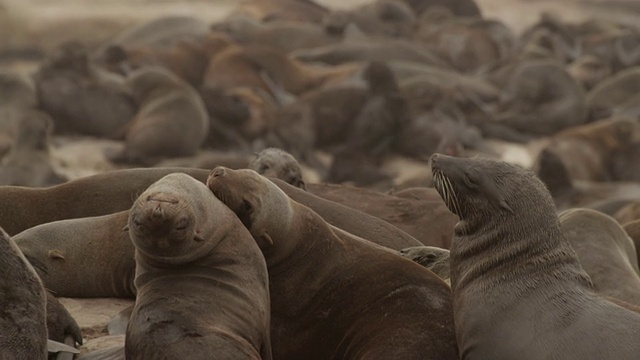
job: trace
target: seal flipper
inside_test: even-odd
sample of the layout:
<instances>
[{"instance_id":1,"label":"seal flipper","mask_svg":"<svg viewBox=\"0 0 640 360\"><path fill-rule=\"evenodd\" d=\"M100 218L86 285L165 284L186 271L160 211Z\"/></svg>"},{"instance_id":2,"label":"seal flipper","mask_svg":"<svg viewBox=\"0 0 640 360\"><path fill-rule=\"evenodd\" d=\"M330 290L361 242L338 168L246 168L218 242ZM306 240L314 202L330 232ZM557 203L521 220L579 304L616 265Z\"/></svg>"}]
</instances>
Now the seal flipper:
<instances>
[{"instance_id":1,"label":"seal flipper","mask_svg":"<svg viewBox=\"0 0 640 360\"><path fill-rule=\"evenodd\" d=\"M75 348L65 344L51 340L47 340L47 349L49 353L53 353L66 352L74 354L78 354L81 352Z\"/></svg>"}]
</instances>

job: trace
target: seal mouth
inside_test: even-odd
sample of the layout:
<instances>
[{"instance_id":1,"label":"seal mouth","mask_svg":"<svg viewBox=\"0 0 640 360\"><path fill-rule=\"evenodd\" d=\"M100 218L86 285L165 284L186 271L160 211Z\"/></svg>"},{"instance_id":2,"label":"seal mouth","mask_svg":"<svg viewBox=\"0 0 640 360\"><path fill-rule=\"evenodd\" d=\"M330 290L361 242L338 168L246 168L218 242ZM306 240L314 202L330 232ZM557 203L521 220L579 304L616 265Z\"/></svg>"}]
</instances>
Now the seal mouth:
<instances>
[{"instance_id":1,"label":"seal mouth","mask_svg":"<svg viewBox=\"0 0 640 360\"><path fill-rule=\"evenodd\" d=\"M437 191L451 212L461 217L461 209L457 194L451 181L440 169L436 167L432 167L433 178L434 182L434 186Z\"/></svg>"}]
</instances>

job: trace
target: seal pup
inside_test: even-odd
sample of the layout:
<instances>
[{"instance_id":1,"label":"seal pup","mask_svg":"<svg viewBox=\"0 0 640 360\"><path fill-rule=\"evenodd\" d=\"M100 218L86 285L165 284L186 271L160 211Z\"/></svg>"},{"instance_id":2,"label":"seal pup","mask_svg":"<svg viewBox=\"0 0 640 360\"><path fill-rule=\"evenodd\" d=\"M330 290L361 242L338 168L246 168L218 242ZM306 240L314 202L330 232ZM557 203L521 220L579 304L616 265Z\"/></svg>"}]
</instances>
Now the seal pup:
<instances>
[{"instance_id":1,"label":"seal pup","mask_svg":"<svg viewBox=\"0 0 640 360\"><path fill-rule=\"evenodd\" d=\"M314 211L292 200L271 181L249 169L234 170L218 167L212 170L206 184L212 192L237 214L259 245L267 262L271 300L272 345L274 358L281 359L441 359L458 359L452 328L449 290L445 283L431 272L388 251L375 247L344 232L337 232Z\"/></svg>"},{"instance_id":2,"label":"seal pup","mask_svg":"<svg viewBox=\"0 0 640 360\"><path fill-rule=\"evenodd\" d=\"M4 290L0 291L0 353L3 359L47 359L46 297L42 284L35 271L25 258L20 250L7 233L0 227L0 267L2 274L0 287Z\"/></svg>"},{"instance_id":3,"label":"seal pup","mask_svg":"<svg viewBox=\"0 0 640 360\"><path fill-rule=\"evenodd\" d=\"M204 184L185 174L169 174L153 184L138 197L131 208L128 221L129 234L135 248L136 270L135 285L137 289L136 302L126 331L125 354L126 359L176 358L210 359L212 355L221 359L271 359L269 320L270 316L269 288L265 261L251 235L232 211L213 195Z\"/></svg>"},{"instance_id":4,"label":"seal pup","mask_svg":"<svg viewBox=\"0 0 640 360\"><path fill-rule=\"evenodd\" d=\"M430 270L448 283L450 283L450 267L449 262L450 252L449 250L431 246L420 246L416 247L411 247L400 250L400 255L409 259L421 265Z\"/></svg>"},{"instance_id":5,"label":"seal pup","mask_svg":"<svg viewBox=\"0 0 640 360\"><path fill-rule=\"evenodd\" d=\"M204 144L209 130L209 119L204 103L196 91L189 85L165 69L155 66L148 66L132 72L128 77L127 82L138 104L138 112L127 128L125 139L125 147L119 152L112 154L107 154L110 160L116 163L131 163L152 164L158 162L162 158L194 155L199 148Z\"/></svg>"},{"instance_id":6,"label":"seal pup","mask_svg":"<svg viewBox=\"0 0 640 360\"><path fill-rule=\"evenodd\" d=\"M559 214L560 226L565 236L571 244L577 255L582 266L593 282L594 290L599 294L619 299L631 304L640 305L640 278L635 245L619 223L609 216L594 210L582 208L575 208L564 211Z\"/></svg>"},{"instance_id":7,"label":"seal pup","mask_svg":"<svg viewBox=\"0 0 640 360\"><path fill-rule=\"evenodd\" d=\"M16 138L13 145L6 156L0 160L0 185L8 185L38 187L52 186L66 182L67 178L57 173L52 166L49 148L51 134L53 130L53 121L46 113L34 110L25 110L18 121Z\"/></svg>"},{"instance_id":8,"label":"seal pup","mask_svg":"<svg viewBox=\"0 0 640 360\"><path fill-rule=\"evenodd\" d=\"M13 239L29 261L35 266L45 287L59 297L84 298L100 297L135 298L136 291L133 283L135 272L134 247L127 232L123 231L128 222L129 210L95 217L87 217L49 222L35 226L13 236Z\"/></svg>"},{"instance_id":9,"label":"seal pup","mask_svg":"<svg viewBox=\"0 0 640 360\"><path fill-rule=\"evenodd\" d=\"M553 200L542 182L530 171L508 163L480 158L455 158L435 153L431 158L435 186L450 210L460 218L455 228L450 255L452 293L457 342L462 359L564 359L636 359L640 350L637 339L640 334L640 315L606 300L595 293L591 280L581 265L575 252L561 230Z\"/></svg>"},{"instance_id":10,"label":"seal pup","mask_svg":"<svg viewBox=\"0 0 640 360\"><path fill-rule=\"evenodd\" d=\"M264 176L278 178L292 185L300 188L306 190L306 185L302 178L302 170L297 160L290 153L278 148L268 148L259 152L254 160L249 163L248 168L255 171Z\"/></svg>"}]
</instances>

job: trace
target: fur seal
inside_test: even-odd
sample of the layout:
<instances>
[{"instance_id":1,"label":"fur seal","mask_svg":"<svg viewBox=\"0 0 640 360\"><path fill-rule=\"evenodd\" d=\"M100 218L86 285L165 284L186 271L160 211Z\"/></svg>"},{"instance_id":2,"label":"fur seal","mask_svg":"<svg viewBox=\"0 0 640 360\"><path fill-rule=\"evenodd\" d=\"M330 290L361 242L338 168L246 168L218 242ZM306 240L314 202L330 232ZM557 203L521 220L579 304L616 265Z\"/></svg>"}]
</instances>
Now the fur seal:
<instances>
[{"instance_id":1,"label":"fur seal","mask_svg":"<svg viewBox=\"0 0 640 360\"><path fill-rule=\"evenodd\" d=\"M68 179L56 172L52 166L49 148L51 134L53 130L53 121L46 113L34 110L23 110L17 124L15 143L5 157L0 160L0 185L8 185L38 187L43 187L55 185L66 182Z\"/></svg>"},{"instance_id":2,"label":"fur seal","mask_svg":"<svg viewBox=\"0 0 640 360\"><path fill-rule=\"evenodd\" d=\"M449 262L450 252L449 250L430 246L420 246L416 247L411 247L403 249L399 252L401 256L408 258L430 270L444 280L450 283L450 267Z\"/></svg>"},{"instance_id":3,"label":"fur seal","mask_svg":"<svg viewBox=\"0 0 640 360\"><path fill-rule=\"evenodd\" d=\"M593 89L596 85L611 75L612 71L611 67L607 62L595 55L591 55L587 54L580 57L570 64L567 70L578 83L581 84L586 91Z\"/></svg>"},{"instance_id":4,"label":"fur seal","mask_svg":"<svg viewBox=\"0 0 640 360\"><path fill-rule=\"evenodd\" d=\"M312 0L248 0L240 3L235 7L233 12L228 16L235 16L244 15L255 18L257 20L264 23L290 20L316 23L320 23L325 16L330 12L330 10Z\"/></svg>"},{"instance_id":5,"label":"fur seal","mask_svg":"<svg viewBox=\"0 0 640 360\"><path fill-rule=\"evenodd\" d=\"M332 12L323 19L323 24L327 33L344 35L345 31L350 24L356 25L358 30L369 36L405 37L410 37L417 22L416 14L409 6L401 2L393 0L379 0L371 3L366 3L348 10L336 10Z\"/></svg>"},{"instance_id":6,"label":"fur seal","mask_svg":"<svg viewBox=\"0 0 640 360\"><path fill-rule=\"evenodd\" d=\"M414 358L437 359L457 359L457 351L453 337L451 313L448 307L449 291L445 284L432 273L413 263L343 232L338 233L315 212L291 199L269 180L249 169L235 170L218 167L211 171L207 185L227 206L235 212L249 230L260 247L267 262L272 309L272 342L274 359L351 359L368 358L401 359ZM390 334L402 334L402 346L398 346L397 339ZM347 292L358 293L357 297L339 295ZM370 281L374 273L377 281ZM428 313L429 319L422 318Z\"/></svg>"},{"instance_id":7,"label":"fur seal","mask_svg":"<svg viewBox=\"0 0 640 360\"><path fill-rule=\"evenodd\" d=\"M0 187L0 197L4 205L0 207L0 224L11 236L37 225L59 220L106 215L129 209L136 197L150 185L167 174L177 172L184 172L204 182L208 174L208 170L187 168L140 168L134 169L116 170L81 178L48 188L33 188L9 186ZM78 199L86 200L91 199L91 201L78 201Z\"/></svg>"},{"instance_id":8,"label":"fur seal","mask_svg":"<svg viewBox=\"0 0 640 360\"><path fill-rule=\"evenodd\" d=\"M426 10L433 7L444 7L450 10L455 16L480 17L481 15L481 9L474 0L402 0L397 1L402 1L409 5L417 14L422 14Z\"/></svg>"},{"instance_id":9,"label":"fur seal","mask_svg":"<svg viewBox=\"0 0 640 360\"><path fill-rule=\"evenodd\" d=\"M163 68L150 66L132 72L128 77L127 82L138 104L139 109L135 117L129 125L125 137L125 147L120 153L110 154L110 158L113 162L153 163L164 157L172 157L193 155L203 145L209 130L209 120L204 103L195 90L190 86Z\"/></svg>"},{"instance_id":10,"label":"fur seal","mask_svg":"<svg viewBox=\"0 0 640 360\"><path fill-rule=\"evenodd\" d=\"M128 210L108 215L54 221L35 226L12 237L26 257L37 269L45 287L59 297L87 298L92 297L116 297L135 298L136 289L133 284L135 271L134 248L127 232L121 230L126 226L129 215Z\"/></svg>"},{"instance_id":11,"label":"fur seal","mask_svg":"<svg viewBox=\"0 0 640 360\"><path fill-rule=\"evenodd\" d=\"M292 185L300 188L306 190L306 185L302 178L302 170L297 160L290 153L278 148L267 148L258 153L255 159L249 163L248 168L253 170L264 176L278 178Z\"/></svg>"},{"instance_id":12,"label":"fur seal","mask_svg":"<svg viewBox=\"0 0 640 360\"><path fill-rule=\"evenodd\" d=\"M376 217L404 231L420 241L422 245L435 246L446 249L450 247L453 230L455 223L455 217L448 211L446 206L441 199L429 200L402 198L384 194L376 191L347 185L325 184L307 184L307 191L317 196L363 212ZM290 194L294 200L300 201ZM320 216L325 216L322 212Z\"/></svg>"},{"instance_id":13,"label":"fur seal","mask_svg":"<svg viewBox=\"0 0 640 360\"><path fill-rule=\"evenodd\" d=\"M90 63L85 50L82 46L76 43L65 43L43 63L34 75L34 79L40 108L53 117L55 133L77 133L100 137L106 137L114 139L122 139L124 125L129 123L136 113L136 105L125 84L124 78L116 74L110 73Z\"/></svg>"},{"instance_id":14,"label":"fur seal","mask_svg":"<svg viewBox=\"0 0 640 360\"><path fill-rule=\"evenodd\" d=\"M589 91L586 96L586 105L589 111L591 121L609 117L625 112L625 106L635 106L636 104L634 96L640 92L640 66L636 66L619 72L612 76L599 82L596 86ZM638 117L638 112L634 112L634 117Z\"/></svg>"},{"instance_id":15,"label":"fur seal","mask_svg":"<svg viewBox=\"0 0 640 360\"><path fill-rule=\"evenodd\" d=\"M567 129L553 136L546 148L555 153L565 165L570 177L575 180L604 181L621 181L630 179L614 177L614 163L619 167L634 167L635 158L626 159L626 164L622 164L622 159L627 151L640 142L640 125L635 119L624 117L615 117L606 119Z\"/></svg>"},{"instance_id":16,"label":"fur seal","mask_svg":"<svg viewBox=\"0 0 640 360\"><path fill-rule=\"evenodd\" d=\"M457 342L462 359L600 359L605 358L636 359L640 347L636 340L640 334L640 315L619 306L595 294L591 280L582 267L575 252L562 232L552 198L542 182L530 171L508 163L480 158L456 158L435 154L430 158L436 188L451 211L461 218L456 225L450 255L452 295ZM487 305L478 308L479 303Z\"/></svg>"},{"instance_id":17,"label":"fur seal","mask_svg":"<svg viewBox=\"0 0 640 360\"><path fill-rule=\"evenodd\" d=\"M546 60L532 60L523 62L517 66L513 74L503 90L496 116L496 122L524 135L536 137L551 135L567 128L583 124L587 121L587 112L585 102L585 93L563 66L554 61Z\"/></svg>"},{"instance_id":18,"label":"fur seal","mask_svg":"<svg viewBox=\"0 0 640 360\"><path fill-rule=\"evenodd\" d=\"M25 258L18 247L4 230L0 229L0 261L2 272L2 292L0 292L0 301L2 317L0 315L0 351L4 359L38 359L43 360L47 358L46 298L44 289L35 271Z\"/></svg>"},{"instance_id":19,"label":"fur seal","mask_svg":"<svg viewBox=\"0 0 640 360\"><path fill-rule=\"evenodd\" d=\"M560 226L565 236L575 251L582 266L593 282L594 289L598 294L619 299L631 304L640 305L640 280L636 250L633 242L619 223L609 216L595 210L580 208L565 210L559 214Z\"/></svg>"},{"instance_id":20,"label":"fur seal","mask_svg":"<svg viewBox=\"0 0 640 360\"><path fill-rule=\"evenodd\" d=\"M216 358L233 359L271 359L269 293L266 265L258 247L238 218L200 182L185 174L169 174L153 184L138 197L131 209L128 222L129 233L136 250L136 270L135 285L138 291L136 301L126 333L125 353L126 359L176 358L209 359L214 353Z\"/></svg>"}]
</instances>

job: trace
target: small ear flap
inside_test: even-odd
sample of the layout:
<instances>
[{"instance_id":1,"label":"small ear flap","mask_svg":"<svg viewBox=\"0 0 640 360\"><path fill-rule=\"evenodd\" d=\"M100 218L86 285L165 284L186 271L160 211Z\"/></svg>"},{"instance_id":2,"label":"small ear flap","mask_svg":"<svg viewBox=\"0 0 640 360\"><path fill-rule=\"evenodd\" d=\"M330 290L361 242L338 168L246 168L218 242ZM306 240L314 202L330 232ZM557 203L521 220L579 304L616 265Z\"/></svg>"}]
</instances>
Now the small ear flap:
<instances>
[{"instance_id":1,"label":"small ear flap","mask_svg":"<svg viewBox=\"0 0 640 360\"><path fill-rule=\"evenodd\" d=\"M298 187L306 191L307 189L306 190L306 185L304 181L300 180L297 187Z\"/></svg>"},{"instance_id":2,"label":"small ear flap","mask_svg":"<svg viewBox=\"0 0 640 360\"><path fill-rule=\"evenodd\" d=\"M201 235L197 234L194 235L194 240L197 242L204 242L205 240Z\"/></svg>"},{"instance_id":3,"label":"small ear flap","mask_svg":"<svg viewBox=\"0 0 640 360\"><path fill-rule=\"evenodd\" d=\"M512 214L514 214L514 212L507 203L504 199L501 199L499 203L500 207L508 211Z\"/></svg>"},{"instance_id":4,"label":"small ear flap","mask_svg":"<svg viewBox=\"0 0 640 360\"><path fill-rule=\"evenodd\" d=\"M52 250L50 251L49 252L49 256L54 259L58 259L65 260L65 258L62 252L58 250Z\"/></svg>"},{"instance_id":5,"label":"small ear flap","mask_svg":"<svg viewBox=\"0 0 640 360\"><path fill-rule=\"evenodd\" d=\"M266 247L270 247L274 244L272 239L268 233L265 232L261 234L258 240L258 244L260 248Z\"/></svg>"},{"instance_id":6,"label":"small ear flap","mask_svg":"<svg viewBox=\"0 0 640 360\"><path fill-rule=\"evenodd\" d=\"M124 232L128 232L129 230L129 225L125 225L122 230Z\"/></svg>"}]
</instances>

